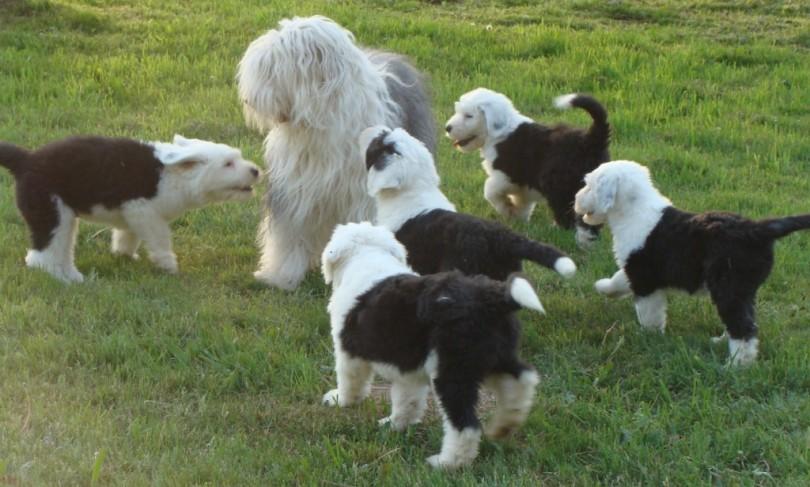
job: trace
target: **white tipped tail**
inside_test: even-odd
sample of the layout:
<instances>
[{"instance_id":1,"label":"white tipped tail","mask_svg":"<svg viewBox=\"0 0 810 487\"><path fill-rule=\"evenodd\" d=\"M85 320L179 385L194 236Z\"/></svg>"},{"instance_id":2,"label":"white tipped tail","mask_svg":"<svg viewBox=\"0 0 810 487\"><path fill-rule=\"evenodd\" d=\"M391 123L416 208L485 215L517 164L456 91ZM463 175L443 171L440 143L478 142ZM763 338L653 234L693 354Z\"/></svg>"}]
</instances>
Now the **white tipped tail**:
<instances>
[{"instance_id":1,"label":"white tipped tail","mask_svg":"<svg viewBox=\"0 0 810 487\"><path fill-rule=\"evenodd\" d=\"M575 93L560 96L554 99L554 103L555 107L561 110L568 109L572 107L573 100L579 95Z\"/></svg>"},{"instance_id":2,"label":"white tipped tail","mask_svg":"<svg viewBox=\"0 0 810 487\"><path fill-rule=\"evenodd\" d=\"M517 303L526 308L533 309L545 315L545 311L537 295L529 282L525 279L521 277L515 277L510 284L510 294Z\"/></svg>"},{"instance_id":3,"label":"white tipped tail","mask_svg":"<svg viewBox=\"0 0 810 487\"><path fill-rule=\"evenodd\" d=\"M557 273L566 278L572 277L576 272L577 268L573 260L568 257L560 257L554 264L554 268Z\"/></svg>"}]
</instances>

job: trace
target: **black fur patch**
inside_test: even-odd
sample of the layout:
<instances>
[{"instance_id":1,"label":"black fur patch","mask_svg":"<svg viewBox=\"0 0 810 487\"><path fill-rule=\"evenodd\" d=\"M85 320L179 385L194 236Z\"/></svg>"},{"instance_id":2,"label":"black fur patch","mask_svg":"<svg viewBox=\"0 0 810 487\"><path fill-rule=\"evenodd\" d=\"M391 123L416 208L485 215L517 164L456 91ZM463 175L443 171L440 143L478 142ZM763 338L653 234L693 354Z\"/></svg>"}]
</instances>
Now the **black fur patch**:
<instances>
[{"instance_id":1,"label":"black fur patch","mask_svg":"<svg viewBox=\"0 0 810 487\"><path fill-rule=\"evenodd\" d=\"M584 185L584 176L602 163L610 160L609 151L610 130L604 109L592 98L581 95L577 99L591 100L594 104L574 103L575 106L583 105L595 119L592 125L588 130L564 125L550 127L535 123L523 123L503 141L495 146L497 156L493 163L493 168L505 173L514 184L532 188L543 195L551 208L556 223L565 228L572 228L577 221L573 206L576 192Z\"/></svg>"},{"instance_id":2,"label":"black fur patch","mask_svg":"<svg viewBox=\"0 0 810 487\"><path fill-rule=\"evenodd\" d=\"M436 209L419 215L406 221L395 233L396 238L406 247L408 254L408 263L418 274L431 274L443 271L458 270L468 275L481 274L497 280L505 280L510 273L522 271L522 259L528 259L553 270L556 260L566 255L554 247L531 240L515 233L501 224L465 214L440 209Z\"/></svg>"},{"instance_id":3,"label":"black fur patch","mask_svg":"<svg viewBox=\"0 0 810 487\"><path fill-rule=\"evenodd\" d=\"M385 143L385 137L391 133L387 131L383 131L369 143L366 153L366 167L369 171L371 167L375 167L379 170L382 170L386 164L387 157L392 154L400 154L395 148L395 143Z\"/></svg>"},{"instance_id":4,"label":"black fur patch","mask_svg":"<svg viewBox=\"0 0 810 487\"><path fill-rule=\"evenodd\" d=\"M54 197L58 196L66 205L78 213L89 213L92 206L101 205L109 209L120 207L123 202L139 198L151 198L156 195L163 165L154 155L154 147L138 141L122 138L84 136L68 138L48 144L38 150L27 153L24 160L1 163L13 168L16 181L17 204L31 231L32 242L34 250L42 250L49 244L52 231L60 223Z\"/></svg>"},{"instance_id":5,"label":"black fur patch","mask_svg":"<svg viewBox=\"0 0 810 487\"><path fill-rule=\"evenodd\" d=\"M358 298L355 306L348 314L340 338L343 349L350 355L369 361L390 364L404 373L420 369L431 351L435 350L438 356L438 374L434 381L436 392L452 424L459 430L469 426L480 426L474 411L480 385L488 374L507 373L518 378L522 372L531 369L517 358L520 325L515 313L519 306L508 293L507 284L481 276L469 277L456 271L428 276L396 275L382 280Z\"/></svg>"},{"instance_id":6,"label":"black fur patch","mask_svg":"<svg viewBox=\"0 0 810 487\"><path fill-rule=\"evenodd\" d=\"M663 288L676 288L692 293L706 287L731 337L737 339L747 339L755 336L757 332L754 313L756 292L769 275L773 265L773 246L775 239L792 231L810 227L810 217L793 217L756 222L734 214L714 212L695 214L668 207L663 212L661 219L647 238L643 247L630 254L624 268L635 295L643 297Z\"/></svg>"}]
</instances>

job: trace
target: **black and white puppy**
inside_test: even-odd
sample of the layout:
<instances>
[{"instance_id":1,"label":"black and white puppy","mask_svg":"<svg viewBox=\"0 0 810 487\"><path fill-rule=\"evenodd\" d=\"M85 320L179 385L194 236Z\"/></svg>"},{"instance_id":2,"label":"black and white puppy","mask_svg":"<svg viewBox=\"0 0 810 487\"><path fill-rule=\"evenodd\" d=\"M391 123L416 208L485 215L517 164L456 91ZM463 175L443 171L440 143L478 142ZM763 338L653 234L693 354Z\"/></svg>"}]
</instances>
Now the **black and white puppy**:
<instances>
[{"instance_id":1,"label":"black and white puppy","mask_svg":"<svg viewBox=\"0 0 810 487\"><path fill-rule=\"evenodd\" d=\"M456 212L454 206L439 189L440 180L431 153L421 142L400 128L392 130L386 127L376 126L364 130L360 138L361 149L366 155L368 193L375 198L377 206L377 223L391 230L407 249L409 265L419 274L430 274L443 271L458 270L470 275L482 274L496 280L505 280L511 273L522 271L522 260L527 259L554 270L568 278L577 271L574 262L557 248L528 239L495 222Z\"/></svg>"},{"instance_id":2,"label":"black and white puppy","mask_svg":"<svg viewBox=\"0 0 810 487\"><path fill-rule=\"evenodd\" d=\"M654 187L647 168L632 161L613 161L602 165L585 177L585 187L576 195L576 210L586 222L595 225L607 222L612 232L614 257L620 270L611 277L596 282L597 292L613 297L634 294L638 319L643 327L663 332L666 322L666 289L673 288L693 293L704 289L708 291L727 330L731 365L744 365L754 362L758 352L757 326L755 322L755 295L768 276L773 266L773 247L775 240L798 230L810 228L810 215L753 221L731 213L711 212L696 214L679 210Z\"/></svg>"},{"instance_id":3,"label":"black and white puppy","mask_svg":"<svg viewBox=\"0 0 810 487\"><path fill-rule=\"evenodd\" d=\"M480 151L483 167L488 176L484 188L484 196L500 214L528 220L538 200L545 199L553 212L555 223L564 228L576 227L576 239L579 247L587 247L598 235L599 226L590 226L577 217L573 209L575 193L581 188L584 175L610 159L608 150L610 133L606 110L598 101L588 95L572 94L558 97L554 104L561 109L576 107L584 109L594 119L591 127L586 130L562 124L550 127L536 122L520 113L505 95L483 88L478 88L463 95L455 104L455 113L446 124L447 135L462 152Z\"/></svg>"},{"instance_id":4,"label":"black and white puppy","mask_svg":"<svg viewBox=\"0 0 810 487\"><path fill-rule=\"evenodd\" d=\"M515 313L522 306L542 312L543 308L531 286L523 277L511 276L508 282L495 281L482 276L466 276L456 271L420 277L406 264L406 250L387 229L364 222L337 226L322 255L322 270L325 281L334 285L328 306L334 347L337 388L323 395L324 403L343 407L357 403L368 395L374 372L392 383L391 393L392 413L379 422L399 431L422 419L431 384L444 419L444 434L440 453L427 459L434 467L452 468L470 464L477 457L482 427L475 412L480 385L492 390L497 406L486 432L493 437L505 436L524 422L530 410L539 378L536 372L517 357L520 324Z\"/></svg>"},{"instance_id":5,"label":"black and white puppy","mask_svg":"<svg viewBox=\"0 0 810 487\"><path fill-rule=\"evenodd\" d=\"M172 248L169 222L188 210L214 202L249 198L260 174L259 167L243 158L238 149L222 144L175 135L173 142L143 142L129 139L86 136L68 138L50 143L35 151L29 151L8 143L0 143L0 164L10 170L16 181L17 205L30 230L32 245L25 260L28 267L41 268L64 282L81 282L84 278L74 265L74 246L80 218L113 226L112 252L135 257L141 240L145 243L151 260L160 268L172 273L177 271L177 260Z\"/></svg>"}]
</instances>

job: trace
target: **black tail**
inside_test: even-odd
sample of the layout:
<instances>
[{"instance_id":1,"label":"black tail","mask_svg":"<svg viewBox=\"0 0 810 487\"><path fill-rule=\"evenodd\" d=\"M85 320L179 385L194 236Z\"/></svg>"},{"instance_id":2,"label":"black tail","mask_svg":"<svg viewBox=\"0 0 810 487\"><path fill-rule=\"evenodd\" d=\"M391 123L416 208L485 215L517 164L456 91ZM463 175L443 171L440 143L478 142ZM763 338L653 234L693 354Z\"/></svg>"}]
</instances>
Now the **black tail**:
<instances>
[{"instance_id":1,"label":"black tail","mask_svg":"<svg viewBox=\"0 0 810 487\"><path fill-rule=\"evenodd\" d=\"M776 239L781 238L799 230L810 229L810 213L804 215L800 215L774 219L763 220L758 222L760 231L764 232L766 236L772 239Z\"/></svg>"},{"instance_id":2,"label":"black tail","mask_svg":"<svg viewBox=\"0 0 810 487\"><path fill-rule=\"evenodd\" d=\"M573 261L564 253L555 247L545 244L523 237L519 237L517 244L517 253L522 258L530 260L555 271L565 277L572 277L576 271L576 267Z\"/></svg>"},{"instance_id":3,"label":"black tail","mask_svg":"<svg viewBox=\"0 0 810 487\"><path fill-rule=\"evenodd\" d=\"M0 166L4 166L12 172L16 177L21 172L24 165L29 156L29 152L15 145L7 143L0 142Z\"/></svg>"},{"instance_id":4,"label":"black tail","mask_svg":"<svg viewBox=\"0 0 810 487\"><path fill-rule=\"evenodd\" d=\"M555 106L560 109L567 109L573 107L579 108L584 110L593 118L593 123L588 132L588 137L597 145L606 149L609 143L611 129L607 119L608 117L606 109L594 98L588 95L578 94L562 95L555 100Z\"/></svg>"}]
</instances>

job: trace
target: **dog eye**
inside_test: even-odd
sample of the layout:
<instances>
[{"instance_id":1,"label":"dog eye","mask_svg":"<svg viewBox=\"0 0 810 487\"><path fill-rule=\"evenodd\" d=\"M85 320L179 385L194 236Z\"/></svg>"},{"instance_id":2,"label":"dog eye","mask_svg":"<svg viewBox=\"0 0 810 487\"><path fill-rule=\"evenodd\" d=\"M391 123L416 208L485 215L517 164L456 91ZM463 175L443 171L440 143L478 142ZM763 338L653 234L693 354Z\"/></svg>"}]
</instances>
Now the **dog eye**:
<instances>
[{"instance_id":1,"label":"dog eye","mask_svg":"<svg viewBox=\"0 0 810 487\"><path fill-rule=\"evenodd\" d=\"M467 119L472 119L473 117L473 115L471 114L464 114L464 118Z\"/></svg>"},{"instance_id":2,"label":"dog eye","mask_svg":"<svg viewBox=\"0 0 810 487\"><path fill-rule=\"evenodd\" d=\"M225 163L224 167L228 167L229 168L234 166L234 162L233 161L229 161Z\"/></svg>"}]
</instances>

